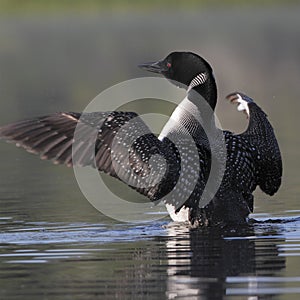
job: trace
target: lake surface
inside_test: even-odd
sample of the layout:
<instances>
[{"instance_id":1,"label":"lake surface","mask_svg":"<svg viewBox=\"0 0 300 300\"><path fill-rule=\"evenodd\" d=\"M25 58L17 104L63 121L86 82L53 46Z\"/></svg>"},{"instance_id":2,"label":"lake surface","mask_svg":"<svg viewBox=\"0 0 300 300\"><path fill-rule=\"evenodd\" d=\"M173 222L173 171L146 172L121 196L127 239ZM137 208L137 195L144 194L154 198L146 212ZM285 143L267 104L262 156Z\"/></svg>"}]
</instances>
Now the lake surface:
<instances>
[{"instance_id":1,"label":"lake surface","mask_svg":"<svg viewBox=\"0 0 300 300\"><path fill-rule=\"evenodd\" d=\"M224 95L235 90L241 90L255 98L268 114L277 134L284 161L284 175L282 188L273 198L256 191L254 222L238 231L213 229L193 230L171 223L163 210L157 209L158 220L150 222L124 223L110 219L92 207L80 192L72 170L61 166L54 166L6 143L0 141L0 299L7 299L269 299L300 299L300 255L299 156L300 138L298 132L300 60L300 6L288 7L240 10L229 9L131 14L125 13L90 15L4 16L0 21L0 104L0 125L22 119L59 111L80 111L102 90L121 81L146 75L135 67L138 63L163 57L172 50L188 49L202 54L212 63L219 86L219 104L217 112L223 127L238 131L245 127L244 116L223 101ZM121 186L121 193L131 193Z\"/></svg>"},{"instance_id":2,"label":"lake surface","mask_svg":"<svg viewBox=\"0 0 300 300\"><path fill-rule=\"evenodd\" d=\"M293 265L299 263L298 259L300 251L299 237L300 219L286 220L285 225L269 222L254 225L253 227L238 233L203 230L190 231L182 226L168 225L164 222L148 225L124 225L116 224L109 226L105 223L74 223L24 222L7 218L1 218L1 226L6 229L1 234L2 245L0 253L1 267L1 299L94 299L101 296L105 299L204 299L219 299L226 295L229 299L238 296L244 299L251 295L252 299L297 299L300 289L299 284L300 278L298 270L293 270Z\"/></svg>"}]
</instances>

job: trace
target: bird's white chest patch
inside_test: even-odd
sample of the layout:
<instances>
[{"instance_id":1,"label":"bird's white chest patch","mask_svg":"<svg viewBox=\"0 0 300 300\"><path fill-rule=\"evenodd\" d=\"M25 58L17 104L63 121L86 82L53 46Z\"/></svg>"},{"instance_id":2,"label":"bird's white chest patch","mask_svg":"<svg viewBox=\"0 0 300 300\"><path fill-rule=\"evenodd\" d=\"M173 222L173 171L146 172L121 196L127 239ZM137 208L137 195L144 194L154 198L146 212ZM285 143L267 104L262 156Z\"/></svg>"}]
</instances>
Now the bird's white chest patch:
<instances>
[{"instance_id":1,"label":"bird's white chest patch","mask_svg":"<svg viewBox=\"0 0 300 300\"><path fill-rule=\"evenodd\" d=\"M189 208L181 208L179 212L175 213L175 208L174 206L170 204L166 204L166 207L169 214L171 218L174 222L188 222L189 218Z\"/></svg>"},{"instance_id":2,"label":"bird's white chest patch","mask_svg":"<svg viewBox=\"0 0 300 300\"><path fill-rule=\"evenodd\" d=\"M193 115L196 120L200 120L201 116L197 106L190 101L187 96L182 100L182 101L176 108L172 114L169 120L164 127L159 136L159 139L162 140L163 138L168 136L169 132L171 132L176 126L180 126L180 123L184 114L188 113L192 115Z\"/></svg>"}]
</instances>

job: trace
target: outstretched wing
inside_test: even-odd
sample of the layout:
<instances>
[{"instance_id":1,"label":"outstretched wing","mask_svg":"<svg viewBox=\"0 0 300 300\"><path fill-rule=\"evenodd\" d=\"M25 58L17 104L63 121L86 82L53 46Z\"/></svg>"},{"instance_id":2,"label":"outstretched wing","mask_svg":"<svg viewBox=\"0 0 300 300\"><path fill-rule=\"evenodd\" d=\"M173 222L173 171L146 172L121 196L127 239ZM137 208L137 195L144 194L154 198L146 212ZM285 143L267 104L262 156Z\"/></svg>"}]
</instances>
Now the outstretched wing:
<instances>
[{"instance_id":1,"label":"outstretched wing","mask_svg":"<svg viewBox=\"0 0 300 300\"><path fill-rule=\"evenodd\" d=\"M265 193L272 195L277 192L281 184L282 170L282 161L279 146L272 126L268 120L267 116L261 108L249 97L241 93L233 93L227 96L227 99L234 103L238 103L238 110L246 113L249 119L249 123L245 132L240 135L250 142L252 148L253 158L255 162L256 176L257 176L258 184Z\"/></svg>"},{"instance_id":2,"label":"outstretched wing","mask_svg":"<svg viewBox=\"0 0 300 300\"><path fill-rule=\"evenodd\" d=\"M64 164L68 166L91 166L112 176L117 178L152 200L156 200L158 189L160 193L160 197L172 189L170 182L176 182L174 169L178 169L178 158L173 144L169 141L161 142L150 130L138 115L132 112L113 112L77 113L70 112L66 113L59 113L34 119L14 123L0 128L0 138L10 141L32 153L37 154L43 159L51 160L57 164Z\"/></svg>"}]
</instances>

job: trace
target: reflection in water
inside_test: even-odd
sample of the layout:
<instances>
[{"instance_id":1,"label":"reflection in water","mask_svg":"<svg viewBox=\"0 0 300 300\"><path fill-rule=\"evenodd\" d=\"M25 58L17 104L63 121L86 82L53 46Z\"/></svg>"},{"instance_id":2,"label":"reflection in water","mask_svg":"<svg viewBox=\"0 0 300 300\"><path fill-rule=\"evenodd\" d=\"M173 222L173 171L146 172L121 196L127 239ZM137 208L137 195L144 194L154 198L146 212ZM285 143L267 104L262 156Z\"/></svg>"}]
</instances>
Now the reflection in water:
<instances>
[{"instance_id":1,"label":"reflection in water","mask_svg":"<svg viewBox=\"0 0 300 300\"><path fill-rule=\"evenodd\" d=\"M71 294L73 299L94 299L94 295L100 295L106 299L172 299L180 298L191 299L222 299L225 295L230 298L237 295L247 299L272 298L276 294L279 298L285 294L300 294L299 284L300 279L286 269L287 260L299 257L300 220L284 218L285 222L278 223L266 222L256 223L237 232L228 230L205 229L191 230L181 225L169 224L165 229L166 221L150 225L120 225L108 226L103 224L73 223L75 224L25 223L19 224L8 219L2 219L3 230L0 234L0 261L2 265L0 272L0 283L5 289L0 289L0 299L7 299L11 296L17 296L21 299L33 299L33 295L57 296L61 299L67 299Z\"/></svg>"},{"instance_id":2,"label":"reflection in water","mask_svg":"<svg viewBox=\"0 0 300 300\"><path fill-rule=\"evenodd\" d=\"M247 282L247 290L255 295L259 290L258 282L255 276L271 276L278 271L285 268L285 258L278 255L278 244L283 242L285 239L267 239L263 240L255 238L254 229L250 227L240 232L222 232L216 229L194 230L187 232L183 229L181 235L175 235L175 232L179 229L170 227L168 231L170 238L166 243L168 256L168 281L167 294L169 299L188 295L190 297L204 295L209 299L216 299L224 295L228 294L228 278L239 276L249 276ZM189 240L183 237L189 234Z\"/></svg>"}]
</instances>

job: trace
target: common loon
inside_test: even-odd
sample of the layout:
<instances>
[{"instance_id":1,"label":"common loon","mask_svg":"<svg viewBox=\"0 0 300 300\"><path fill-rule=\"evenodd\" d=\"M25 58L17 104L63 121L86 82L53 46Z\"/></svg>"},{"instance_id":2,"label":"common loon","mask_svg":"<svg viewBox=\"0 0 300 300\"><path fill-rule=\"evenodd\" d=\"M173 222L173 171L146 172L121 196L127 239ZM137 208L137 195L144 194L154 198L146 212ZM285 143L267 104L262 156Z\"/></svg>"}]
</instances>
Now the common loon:
<instances>
[{"instance_id":1,"label":"common loon","mask_svg":"<svg viewBox=\"0 0 300 300\"><path fill-rule=\"evenodd\" d=\"M14 123L0 128L0 138L14 142L29 152L40 155L41 159L48 159L57 164L88 166L94 167L122 181L151 200L164 202L172 219L176 221L187 221L193 226L223 226L229 224L242 224L247 222L248 216L253 210L253 192L258 185L266 194L273 195L280 188L282 173L282 162L279 147L271 125L262 109L251 98L237 91L227 96L228 101L238 104L238 111L244 111L249 119L247 130L239 135L228 131L222 131L216 127L213 114L217 100L217 89L212 69L208 62L198 55L191 52L172 52L164 59L157 62L139 65L142 69L162 75L176 85L186 89L186 97L175 110L159 136L154 135L136 113L119 111L86 113L63 112ZM220 186L206 206L201 207L200 199L208 179L214 154L225 157L224 175ZM225 151L213 154L203 124L220 133L225 142ZM196 144L196 153L190 150L190 139L185 139L188 134ZM80 138L73 135L77 125L82 125ZM200 103L203 96L210 109L203 108ZM96 142L91 139L92 132L96 132ZM198 178L192 186L193 176ZM175 136L180 145L173 142ZM132 142L133 136L138 137ZM182 179L181 172L185 173ZM155 178L160 178L158 183ZM175 119L177 123L171 121Z\"/></svg>"}]
</instances>

